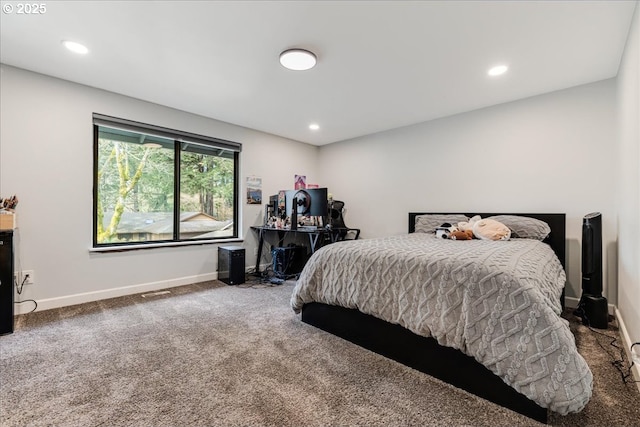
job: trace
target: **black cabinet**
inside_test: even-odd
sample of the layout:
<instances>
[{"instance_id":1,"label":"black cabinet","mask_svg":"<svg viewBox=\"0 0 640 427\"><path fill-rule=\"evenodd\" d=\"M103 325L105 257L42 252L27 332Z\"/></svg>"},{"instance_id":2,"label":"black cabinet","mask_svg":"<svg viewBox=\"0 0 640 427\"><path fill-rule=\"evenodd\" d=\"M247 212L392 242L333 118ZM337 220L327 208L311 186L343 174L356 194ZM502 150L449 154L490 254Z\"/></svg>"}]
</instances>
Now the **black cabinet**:
<instances>
[{"instance_id":1,"label":"black cabinet","mask_svg":"<svg viewBox=\"0 0 640 427\"><path fill-rule=\"evenodd\" d=\"M0 334L7 334L13 332L14 322L14 293L13 278L14 274L13 243L13 231L0 231Z\"/></svg>"}]
</instances>

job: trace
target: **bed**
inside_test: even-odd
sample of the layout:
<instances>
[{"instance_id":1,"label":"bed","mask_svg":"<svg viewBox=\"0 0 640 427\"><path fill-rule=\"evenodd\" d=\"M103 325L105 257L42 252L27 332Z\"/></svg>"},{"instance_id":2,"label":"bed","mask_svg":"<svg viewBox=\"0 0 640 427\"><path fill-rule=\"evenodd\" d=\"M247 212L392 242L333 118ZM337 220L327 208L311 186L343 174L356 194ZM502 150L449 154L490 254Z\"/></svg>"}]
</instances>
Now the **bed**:
<instances>
[{"instance_id":1,"label":"bed","mask_svg":"<svg viewBox=\"0 0 640 427\"><path fill-rule=\"evenodd\" d=\"M546 423L548 409L563 414L580 411L592 395L592 375L585 361L578 353L567 321L560 317L564 293L565 214L409 213L409 233L404 235L335 243L316 252L307 263L296 284L291 300L292 307L305 322L517 412ZM434 221L474 217L503 219L514 230L509 241L457 241L438 239L431 230ZM519 222L531 220L548 225L548 237L529 238L526 230L517 230Z\"/></svg>"}]
</instances>

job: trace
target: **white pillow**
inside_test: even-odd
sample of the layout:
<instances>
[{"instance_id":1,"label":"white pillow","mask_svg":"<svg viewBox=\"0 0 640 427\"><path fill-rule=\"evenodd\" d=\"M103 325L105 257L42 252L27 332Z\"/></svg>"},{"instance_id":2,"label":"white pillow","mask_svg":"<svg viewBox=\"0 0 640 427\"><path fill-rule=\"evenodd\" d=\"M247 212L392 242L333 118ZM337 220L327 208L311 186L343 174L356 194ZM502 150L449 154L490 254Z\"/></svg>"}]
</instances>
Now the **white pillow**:
<instances>
[{"instance_id":1,"label":"white pillow","mask_svg":"<svg viewBox=\"0 0 640 427\"><path fill-rule=\"evenodd\" d=\"M442 224L447 223L454 225L458 224L460 222L469 221L468 217L462 214L424 214L415 216L415 232L428 233L435 233L436 228L441 226Z\"/></svg>"},{"instance_id":2,"label":"white pillow","mask_svg":"<svg viewBox=\"0 0 640 427\"><path fill-rule=\"evenodd\" d=\"M523 238L534 239L542 241L550 234L551 230L548 224L544 221L529 217L513 215L497 215L489 217L506 225L511 230L513 238Z\"/></svg>"}]
</instances>

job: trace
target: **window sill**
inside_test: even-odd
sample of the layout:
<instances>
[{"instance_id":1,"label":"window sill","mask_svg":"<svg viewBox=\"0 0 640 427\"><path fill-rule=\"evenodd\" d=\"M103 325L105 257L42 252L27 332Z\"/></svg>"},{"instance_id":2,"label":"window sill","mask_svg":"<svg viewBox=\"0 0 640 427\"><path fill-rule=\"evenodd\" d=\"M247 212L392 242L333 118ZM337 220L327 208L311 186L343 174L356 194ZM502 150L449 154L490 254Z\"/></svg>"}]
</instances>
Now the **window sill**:
<instances>
[{"instance_id":1,"label":"window sill","mask_svg":"<svg viewBox=\"0 0 640 427\"><path fill-rule=\"evenodd\" d=\"M241 238L229 238L227 239L218 239L214 241L210 240L196 240L192 241L170 242L139 244L115 246L109 246L89 248L89 252L93 253L112 252L122 252L136 250L186 246L201 245L211 245L232 243L245 241Z\"/></svg>"}]
</instances>

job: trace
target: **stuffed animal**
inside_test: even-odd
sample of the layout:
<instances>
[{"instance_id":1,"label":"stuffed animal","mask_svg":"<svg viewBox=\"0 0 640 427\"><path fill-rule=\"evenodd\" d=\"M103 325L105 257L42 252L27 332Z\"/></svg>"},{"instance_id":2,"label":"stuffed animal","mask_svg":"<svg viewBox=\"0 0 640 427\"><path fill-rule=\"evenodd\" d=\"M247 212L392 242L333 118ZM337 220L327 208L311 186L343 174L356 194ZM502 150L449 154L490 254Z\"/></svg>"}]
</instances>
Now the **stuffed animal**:
<instances>
[{"instance_id":1,"label":"stuffed animal","mask_svg":"<svg viewBox=\"0 0 640 427\"><path fill-rule=\"evenodd\" d=\"M491 219L481 219L474 222L472 227L473 233L478 239L487 240L510 240L511 230L507 226L498 221Z\"/></svg>"},{"instance_id":2,"label":"stuffed animal","mask_svg":"<svg viewBox=\"0 0 640 427\"><path fill-rule=\"evenodd\" d=\"M458 229L458 230L451 232L449 238L453 240L469 240L473 239L474 235L472 230L468 229L463 231Z\"/></svg>"},{"instance_id":3,"label":"stuffed animal","mask_svg":"<svg viewBox=\"0 0 640 427\"><path fill-rule=\"evenodd\" d=\"M474 217L470 218L468 222L459 222L457 228L462 231L471 230L473 230L473 226L476 222L480 220L482 218L478 215L474 216Z\"/></svg>"},{"instance_id":4,"label":"stuffed animal","mask_svg":"<svg viewBox=\"0 0 640 427\"><path fill-rule=\"evenodd\" d=\"M452 227L450 223L443 223L443 224L435 229L435 234L437 238L449 239L450 237L450 233L453 227Z\"/></svg>"}]
</instances>

